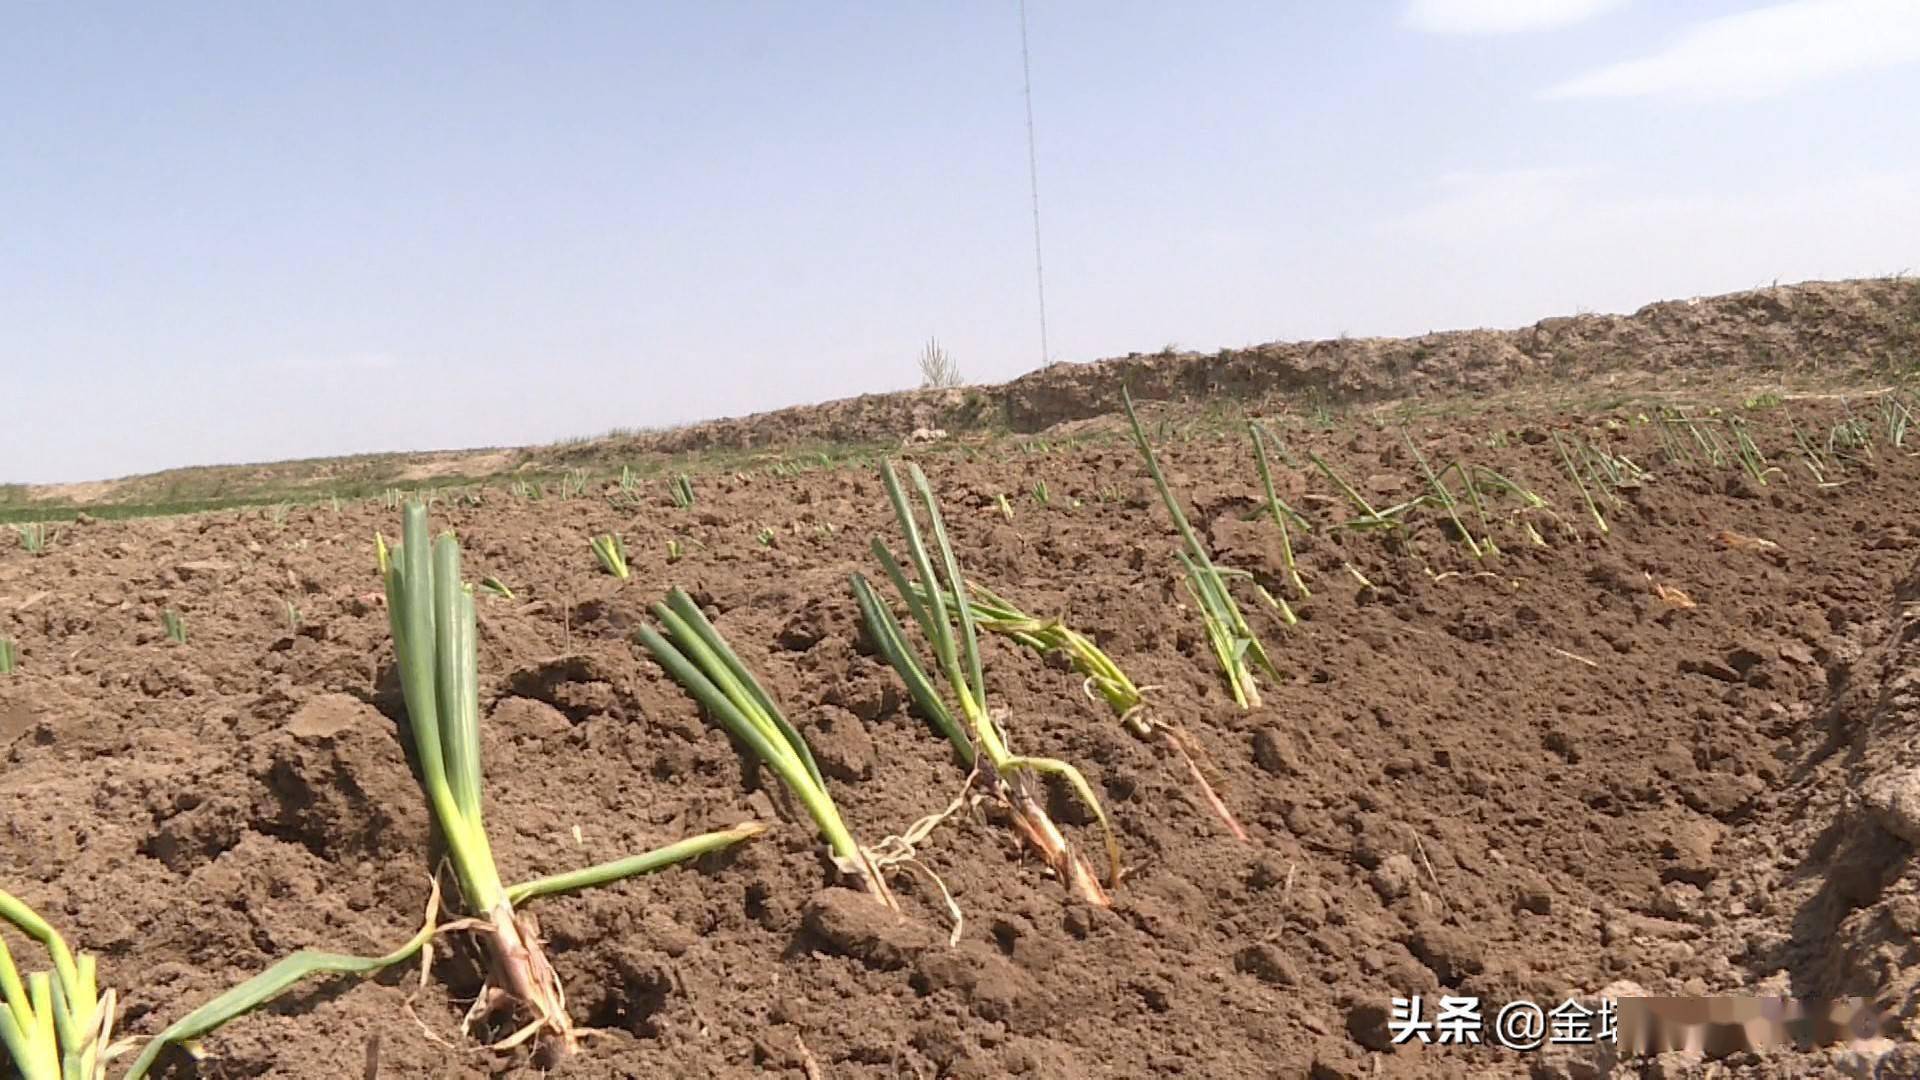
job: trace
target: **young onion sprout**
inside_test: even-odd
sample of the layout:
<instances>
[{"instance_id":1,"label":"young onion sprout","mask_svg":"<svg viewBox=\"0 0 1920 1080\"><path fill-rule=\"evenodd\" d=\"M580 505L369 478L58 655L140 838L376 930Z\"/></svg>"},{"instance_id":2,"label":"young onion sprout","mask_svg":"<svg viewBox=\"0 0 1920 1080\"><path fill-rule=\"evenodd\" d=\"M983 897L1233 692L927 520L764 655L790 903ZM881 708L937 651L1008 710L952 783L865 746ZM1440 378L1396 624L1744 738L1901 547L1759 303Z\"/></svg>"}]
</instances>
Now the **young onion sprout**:
<instances>
[{"instance_id":1,"label":"young onion sprout","mask_svg":"<svg viewBox=\"0 0 1920 1080\"><path fill-rule=\"evenodd\" d=\"M1764 456L1751 436L1745 423L1737 418L1730 417L1727 422L1735 437L1736 453L1745 472L1760 486L1766 486L1768 476L1781 473L1780 468L1768 466Z\"/></svg>"},{"instance_id":2,"label":"young onion sprout","mask_svg":"<svg viewBox=\"0 0 1920 1080\"><path fill-rule=\"evenodd\" d=\"M1158 491L1183 540L1185 550L1176 555L1185 572L1188 590L1200 607L1212 647L1226 677L1235 702L1245 709L1259 706L1260 699L1255 679L1256 668L1277 680L1279 676L1266 651L1245 620L1227 584L1230 577L1251 577L1247 573L1217 566L1197 536L1165 478L1138 417L1130 393L1123 386L1123 402L1138 450L1144 459ZM1258 594L1291 622L1292 610L1261 588Z\"/></svg>"},{"instance_id":3,"label":"young onion sprout","mask_svg":"<svg viewBox=\"0 0 1920 1080\"><path fill-rule=\"evenodd\" d=\"M1272 440L1275 451L1288 461L1288 456L1276 436L1250 419L1247 425L1254 449L1257 467L1269 513L1280 530L1283 560L1289 578L1302 600L1311 598L1311 593L1305 583L1297 565L1288 522L1292 520L1306 535L1312 532L1309 522L1278 496L1273 480L1266 449L1266 441Z\"/></svg>"},{"instance_id":4,"label":"young onion sprout","mask_svg":"<svg viewBox=\"0 0 1920 1080\"><path fill-rule=\"evenodd\" d=\"M1843 486L1843 482L1830 482L1827 478L1828 462L1823 452L1811 439L1803 428L1789 415L1789 421L1796 446L1802 455L1802 463L1813 478L1817 486L1823 488L1831 488Z\"/></svg>"},{"instance_id":5,"label":"young onion sprout","mask_svg":"<svg viewBox=\"0 0 1920 1080\"><path fill-rule=\"evenodd\" d=\"M1444 510L1454 527L1457 536L1461 537L1475 558L1484 558L1487 554L1460 517L1457 500L1441 478L1433 469L1408 432L1402 428L1403 440L1415 459L1428 483L1434 501Z\"/></svg>"},{"instance_id":6,"label":"young onion sprout","mask_svg":"<svg viewBox=\"0 0 1920 1080\"><path fill-rule=\"evenodd\" d=\"M30 972L23 982L4 941L0 938L0 1044L23 1080L104 1080L114 1015L114 991L99 992L95 957L84 952L76 956L49 923L18 899L0 890L0 917L42 945L51 959L53 971Z\"/></svg>"},{"instance_id":7,"label":"young onion sprout","mask_svg":"<svg viewBox=\"0 0 1920 1080\"><path fill-rule=\"evenodd\" d=\"M803 736L793 727L744 663L685 592L675 587L664 602L651 607L666 635L642 624L635 634L664 670L705 707L711 717L750 750L779 777L806 808L827 841L836 866L859 879L869 893L890 909L897 906L876 865L845 825Z\"/></svg>"},{"instance_id":8,"label":"young onion sprout","mask_svg":"<svg viewBox=\"0 0 1920 1080\"><path fill-rule=\"evenodd\" d=\"M1481 529L1480 546L1486 554L1496 555L1500 553L1492 528L1492 524L1482 486L1477 480L1475 468L1462 462L1456 462L1450 467L1457 471ZM1447 470L1443 468L1438 475L1444 476Z\"/></svg>"},{"instance_id":9,"label":"young onion sprout","mask_svg":"<svg viewBox=\"0 0 1920 1080\"><path fill-rule=\"evenodd\" d=\"M1887 433L1887 441L1897 450L1904 450L1904 441L1914 420L1914 415L1910 407L1898 397L1897 393L1890 392L1879 399L1878 408Z\"/></svg>"},{"instance_id":10,"label":"young onion sprout","mask_svg":"<svg viewBox=\"0 0 1920 1080\"><path fill-rule=\"evenodd\" d=\"M924 716L950 741L959 757L1009 809L1023 838L1075 893L1092 904L1110 906L1107 890L1084 857L1070 845L1034 792L1030 780L1035 774L1061 776L1095 815L1105 838L1112 883L1120 876L1119 850L1107 815L1081 772L1062 760L1014 754L1001 722L989 711L975 619L968 588L952 550L937 501L921 469L910 463L906 468L924 509L939 564L929 555L919 522L891 462L882 462L882 474L919 588L882 540L874 538L871 549L933 650L939 672L959 706L959 719L918 662L893 611L858 572L851 576L853 591L874 642L905 683Z\"/></svg>"},{"instance_id":11,"label":"young onion sprout","mask_svg":"<svg viewBox=\"0 0 1920 1080\"><path fill-rule=\"evenodd\" d=\"M1576 466L1571 452L1565 442L1556 431L1553 435L1553 440L1561 458L1566 473L1576 484L1588 509L1602 535L1610 534L1610 529L1593 497L1592 493Z\"/></svg>"},{"instance_id":12,"label":"young onion sprout","mask_svg":"<svg viewBox=\"0 0 1920 1080\"><path fill-rule=\"evenodd\" d=\"M1523 505L1511 513L1519 519L1532 544L1546 547L1546 542L1527 517L1529 513L1538 512L1557 520L1557 516L1547 501L1532 490L1501 473L1483 465L1467 465L1457 462L1449 467L1459 471L1477 506L1481 508L1483 528L1487 527L1482 495L1510 495L1519 499ZM1486 544L1493 549L1493 541L1489 530ZM1448 469L1441 469L1440 474L1444 476Z\"/></svg>"},{"instance_id":13,"label":"young onion sprout","mask_svg":"<svg viewBox=\"0 0 1920 1080\"><path fill-rule=\"evenodd\" d=\"M389 554L381 543L390 621L407 714L405 729L420 767L421 781L453 866L468 919L463 925L478 935L488 959L490 989L476 1000L469 1021L514 1004L532 1016L530 1022L505 1041L506 1046L539 1037L557 1054L570 1053L578 1044L559 979L547 960L534 924L515 905L532 897L615 882L756 835L762 827L750 824L694 838L675 847L545 878L509 889L501 882L483 822L475 610L471 594L460 580L460 544L450 532L430 543L426 507L416 502L405 509L402 544Z\"/></svg>"},{"instance_id":14,"label":"young onion sprout","mask_svg":"<svg viewBox=\"0 0 1920 1080\"><path fill-rule=\"evenodd\" d=\"M29 554L43 554L53 539L54 534L50 532L45 524L40 522L29 522L13 526L22 548Z\"/></svg>"},{"instance_id":15,"label":"young onion sprout","mask_svg":"<svg viewBox=\"0 0 1920 1080\"><path fill-rule=\"evenodd\" d=\"M1334 484L1355 508L1359 516L1339 524L1335 527L1357 531L1378 529L1388 531L1400 530L1404 527L1403 517L1410 511L1426 503L1429 497L1424 495L1383 509L1373 505L1329 463L1309 450L1307 457L1330 482Z\"/></svg>"},{"instance_id":16,"label":"young onion sprout","mask_svg":"<svg viewBox=\"0 0 1920 1080\"><path fill-rule=\"evenodd\" d=\"M1863 419L1849 415L1847 419L1835 425L1829 433L1828 442L1829 453L1836 457L1861 461L1869 461L1873 459L1871 430Z\"/></svg>"},{"instance_id":17,"label":"young onion sprout","mask_svg":"<svg viewBox=\"0 0 1920 1080\"><path fill-rule=\"evenodd\" d=\"M968 582L968 603L978 628L1002 635L1041 654L1061 653L1085 679L1083 689L1089 698L1104 700L1125 729L1141 739L1152 739L1157 732L1168 747L1183 760L1205 800L1238 840L1246 841L1249 837L1196 762L1184 734L1174 725L1156 725L1149 716L1142 691L1113 660L1090 639L1056 618L1042 619L1028 614L976 582ZM941 597L949 611L957 611L962 601L947 592ZM917 582L911 585L915 596L922 604L930 603L926 590Z\"/></svg>"},{"instance_id":18,"label":"young onion sprout","mask_svg":"<svg viewBox=\"0 0 1920 1080\"><path fill-rule=\"evenodd\" d=\"M1654 419L1655 432L1659 440L1663 457L1670 464L1692 464L1696 459L1695 451L1687 439L1681 438L1677 431L1680 426L1676 411L1663 407L1656 411Z\"/></svg>"},{"instance_id":19,"label":"young onion sprout","mask_svg":"<svg viewBox=\"0 0 1920 1080\"><path fill-rule=\"evenodd\" d=\"M616 534L609 533L590 538L590 545L604 570L619 580L629 580L630 571L623 542Z\"/></svg>"}]
</instances>

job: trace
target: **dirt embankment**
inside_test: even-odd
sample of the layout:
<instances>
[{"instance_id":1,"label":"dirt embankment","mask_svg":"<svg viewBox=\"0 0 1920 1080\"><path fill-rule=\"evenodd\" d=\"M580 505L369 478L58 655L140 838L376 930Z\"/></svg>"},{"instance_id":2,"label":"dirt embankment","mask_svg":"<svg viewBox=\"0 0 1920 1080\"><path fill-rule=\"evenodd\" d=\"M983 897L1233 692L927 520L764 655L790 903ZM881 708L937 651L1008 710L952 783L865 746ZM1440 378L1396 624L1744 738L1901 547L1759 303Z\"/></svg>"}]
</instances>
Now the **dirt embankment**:
<instances>
[{"instance_id":1,"label":"dirt embankment","mask_svg":"<svg viewBox=\"0 0 1920 1080\"><path fill-rule=\"evenodd\" d=\"M1724 389L1729 376L1826 383L1876 376L1920 362L1920 279L1865 279L1781 286L1715 297L1658 302L1629 315L1587 314L1550 318L1520 329L1439 332L1412 338L1357 338L1262 345L1218 352L1137 354L1085 364L1059 363L1001 385L872 395L715 421L620 441L639 451L669 452L770 447L795 443L892 441L920 427L958 432L991 429L1027 433L1116 411L1123 383L1143 398L1160 400L1243 399L1315 395L1329 404L1364 404L1428 395L1479 394L1549 385L1556 389L1603 381L1622 389L1657 386L1668 389L1707 377ZM591 442L572 451L584 455L605 447Z\"/></svg>"},{"instance_id":2,"label":"dirt embankment","mask_svg":"<svg viewBox=\"0 0 1920 1080\"><path fill-rule=\"evenodd\" d=\"M1539 388L1563 399L1602 383L1613 392L1683 389L1697 380L1710 380L1723 393L1730 384L1843 385L1911 371L1920 361L1920 280L1864 279L1782 286L1722 296L1654 303L1630 315L1584 314L1546 319L1521 329L1449 331L1402 339L1366 338L1268 344L1207 354L1163 351L1080 364L1060 363L1000 385L875 394L654 431L525 448L379 454L262 464L193 467L94 483L47 486L0 485L0 515L122 508L143 513L205 510L278 501L375 494L383 490L553 474L577 467L645 470L671 455L851 444L895 443L922 427L952 434L1043 431L1058 424L1114 414L1123 384L1144 400L1272 402L1280 399L1338 407L1435 396L1480 395Z\"/></svg>"}]
</instances>

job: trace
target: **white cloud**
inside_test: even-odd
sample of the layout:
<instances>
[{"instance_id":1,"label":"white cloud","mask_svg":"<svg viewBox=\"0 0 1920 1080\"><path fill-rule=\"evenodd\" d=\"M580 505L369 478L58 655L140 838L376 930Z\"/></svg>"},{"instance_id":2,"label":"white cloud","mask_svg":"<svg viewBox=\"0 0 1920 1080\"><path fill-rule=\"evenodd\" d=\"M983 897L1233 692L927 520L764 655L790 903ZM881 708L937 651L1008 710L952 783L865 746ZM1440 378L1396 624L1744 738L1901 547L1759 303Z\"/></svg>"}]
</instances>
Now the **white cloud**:
<instances>
[{"instance_id":1,"label":"white cloud","mask_svg":"<svg viewBox=\"0 0 1920 1080\"><path fill-rule=\"evenodd\" d=\"M1402 23L1413 29L1445 35L1494 35L1554 29L1581 22L1622 5L1626 0L1408 0Z\"/></svg>"},{"instance_id":2,"label":"white cloud","mask_svg":"<svg viewBox=\"0 0 1920 1080\"><path fill-rule=\"evenodd\" d=\"M1913 264L1910 236L1920 235L1920 171L1873 171L1809 182L1768 184L1733 192L1709 188L1672 191L1655 178L1608 170L1539 168L1440 177L1426 202L1378 226L1377 233L1393 257L1376 281L1375 303L1405 289L1401 314L1413 322L1391 328L1412 331L1447 325L1515 325L1581 308L1622 311L1651 300L1753 288L1767 283L1891 273Z\"/></svg>"},{"instance_id":3,"label":"white cloud","mask_svg":"<svg viewBox=\"0 0 1920 1080\"><path fill-rule=\"evenodd\" d=\"M1920 62L1920 3L1915 0L1792 0L1782 3L1706 20L1692 27L1666 47L1648 55L1595 69L1549 89L1548 98L1667 96L1698 100L1748 100L1774 96L1823 78Z\"/></svg>"}]
</instances>

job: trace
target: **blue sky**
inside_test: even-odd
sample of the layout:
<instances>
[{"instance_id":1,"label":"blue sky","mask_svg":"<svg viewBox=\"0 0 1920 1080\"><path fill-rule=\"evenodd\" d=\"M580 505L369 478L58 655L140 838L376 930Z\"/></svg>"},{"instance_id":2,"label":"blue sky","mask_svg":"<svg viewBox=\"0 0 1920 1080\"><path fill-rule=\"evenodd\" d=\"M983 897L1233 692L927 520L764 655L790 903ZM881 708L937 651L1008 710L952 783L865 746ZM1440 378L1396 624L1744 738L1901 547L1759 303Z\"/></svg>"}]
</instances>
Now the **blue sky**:
<instances>
[{"instance_id":1,"label":"blue sky","mask_svg":"<svg viewBox=\"0 0 1920 1080\"><path fill-rule=\"evenodd\" d=\"M913 385L917 350L936 335L974 381L1002 381L1039 365L1017 6L1013 0L942 3L61 4L0 3L0 481L97 479L176 466L384 450L520 444L623 427L674 423ZM1919 271L1920 4L1909 0L1446 0L1193 4L1029 0L1052 360L1082 361L1170 344L1207 349L1281 339L1499 325L1790 280Z\"/></svg>"}]
</instances>

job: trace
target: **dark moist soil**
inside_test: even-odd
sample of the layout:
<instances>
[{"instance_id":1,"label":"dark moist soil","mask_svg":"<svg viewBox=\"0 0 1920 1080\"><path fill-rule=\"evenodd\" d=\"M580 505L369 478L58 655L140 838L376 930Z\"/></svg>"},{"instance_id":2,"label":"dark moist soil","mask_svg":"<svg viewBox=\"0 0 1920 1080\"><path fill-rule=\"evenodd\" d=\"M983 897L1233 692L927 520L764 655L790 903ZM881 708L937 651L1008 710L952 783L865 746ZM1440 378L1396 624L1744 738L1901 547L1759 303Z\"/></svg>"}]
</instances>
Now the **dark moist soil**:
<instances>
[{"instance_id":1,"label":"dark moist soil","mask_svg":"<svg viewBox=\"0 0 1920 1080\"><path fill-rule=\"evenodd\" d=\"M516 598L479 597L489 834L510 881L563 870L757 817L777 828L732 852L622 885L533 905L577 1022L599 1032L552 1076L1035 1077L1604 1076L1609 1061L1493 1048L1388 1047L1383 1018L1391 995L1458 993L1548 1003L1630 981L1649 993L1905 994L1916 917L1899 793L1916 692L1910 680L1920 467L1888 447L1823 490L1789 457L1780 411L1750 417L1761 443L1791 474L1760 486L1728 468L1669 467L1634 416L1491 415L1415 426L1435 464L1467 455L1539 490L1558 514L1532 516L1547 545L1533 546L1501 504L1497 556L1475 562L1430 512L1408 542L1373 535L1297 538L1310 597L1293 629L1248 606L1284 677L1251 712L1233 706L1176 569L1177 538L1132 448L1108 430L1065 443L920 450L971 576L1096 638L1198 747L1252 842L1228 837L1177 764L1083 695L1079 676L1001 639L986 642L988 684L1017 750L1076 763L1114 815L1128 871L1108 911L1071 900L988 806L951 818L920 849L966 915L959 946L926 879L899 872L904 922L837 881L809 822L628 640L650 604L678 583L694 595L809 737L847 820L869 845L946 806L964 776L863 642L846 575L875 570L867 540L895 531L871 469L697 477L695 506L675 510L663 489L626 508L601 495L527 503L495 489L480 507L437 502L434 522L460 531L472 579L497 574ZM121 1031L144 1035L298 947L382 952L413 932L429 896L430 824L395 725L401 712L370 539L399 525L393 508L366 504L65 527L42 557L0 549L0 632L21 641L23 671L0 684L0 880L93 952L123 999ZM542 1076L525 1052L489 1052L458 1029L479 980L458 940L443 939L424 990L415 963L370 982L322 982L207 1039L199 1076L359 1077L372 1054L381 1076ZM1245 437L1173 423L1160 440L1168 474L1218 558L1284 594L1279 530L1264 518ZM1298 465L1314 449L1380 506L1416 495L1417 468L1396 431L1357 420L1337 430L1286 429ZM1612 535L1598 536L1546 433L1578 427L1652 469L1656 478L1605 509ZM1622 1063L1613 1075L1833 1076L1842 1050ZM1275 462L1281 494L1322 524L1350 516L1324 477ZM626 538L635 575L621 584L597 571L587 538L611 529ZM1052 809L1094 854L1098 833L1062 790ZM1836 410L1795 402L1797 419L1824 432ZM159 614L183 612L190 642L166 642Z\"/></svg>"}]
</instances>

